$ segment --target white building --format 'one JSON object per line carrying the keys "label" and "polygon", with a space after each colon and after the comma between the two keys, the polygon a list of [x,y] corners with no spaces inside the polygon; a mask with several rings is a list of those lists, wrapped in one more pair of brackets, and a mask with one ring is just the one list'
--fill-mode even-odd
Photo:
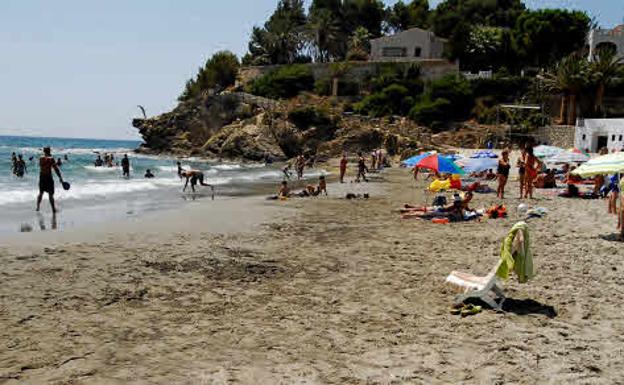
{"label": "white building", "polygon": [[614,150],[620,151],[624,149],[624,119],[578,119],[575,132],[575,147],[582,150],[589,150],[589,152],[597,152],[602,148],[607,147],[611,153]]}
{"label": "white building", "polygon": [[415,61],[429,59],[442,59],[447,41],[447,40],[436,36],[433,32],[417,28],[412,28],[391,36],[386,36],[371,40],[371,48],[370,61]]}
{"label": "white building", "polygon": [[589,55],[591,61],[597,50],[604,49],[612,49],[619,57],[624,58],[624,24],[611,29],[595,29],[591,30],[588,37]]}

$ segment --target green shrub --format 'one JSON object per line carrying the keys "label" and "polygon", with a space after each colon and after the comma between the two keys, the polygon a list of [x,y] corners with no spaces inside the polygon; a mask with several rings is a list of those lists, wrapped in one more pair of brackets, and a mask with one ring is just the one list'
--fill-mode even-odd
{"label": "green shrub", "polygon": [[306,65],[298,64],[292,65],[284,66],[261,77],[255,80],[247,89],[249,93],[260,96],[277,99],[282,98],[290,98],[296,96],[303,91],[311,91],[314,86],[314,78],[311,69]]}
{"label": "green shrub", "polygon": [[374,117],[379,117],[391,115],[403,115],[407,114],[414,103],[414,99],[410,92],[405,86],[398,84],[392,84],[383,89],[381,92],[375,93],[367,97],[355,106],[356,110],[361,114],[368,115]]}
{"label": "green shrub", "polygon": [[432,101],[427,98],[425,98],[414,105],[414,107],[410,110],[409,117],[419,124],[427,126],[439,126],[440,123],[449,121],[453,104],[448,100],[443,98],[439,98]]}
{"label": "green shrub", "polygon": [[530,78],[520,77],[498,77],[488,79],[475,79],[470,81],[472,92],[475,98],[482,97],[493,96],[499,101],[512,101],[527,93],[531,82]]}
{"label": "green shrub", "polygon": [[314,107],[301,107],[303,108],[294,109],[288,113],[288,120],[290,121],[301,130],[306,130],[314,126],[326,126],[332,124],[332,120],[328,112]]}
{"label": "green shrub", "polygon": [[496,123],[497,115],[496,101],[494,97],[485,97],[483,98],[478,98],[472,111],[472,114],[477,121],[482,124],[492,124]]}
{"label": "green shrub", "polygon": [[[339,79],[338,86],[338,96],[354,96],[359,95],[360,91],[359,84],[360,83],[346,79]],[[332,96],[332,86],[333,80],[330,78],[324,78],[316,81],[314,86],[314,90],[315,94],[322,96]]]}
{"label": "green shrub", "polygon": [[216,53],[208,60],[203,68],[200,68],[196,77],[187,81],[185,89],[178,99],[180,101],[185,101],[196,97],[202,94],[202,92],[209,90],[214,90],[219,91],[228,87],[235,83],[236,78],[240,64],[236,55],[228,51],[221,51]]}
{"label": "green shrub", "polygon": [[431,82],[427,93],[429,99],[435,102],[438,99],[444,99],[452,104],[453,108],[449,112],[448,120],[463,120],[468,118],[474,104],[473,94],[469,82],[461,76],[449,75]]}

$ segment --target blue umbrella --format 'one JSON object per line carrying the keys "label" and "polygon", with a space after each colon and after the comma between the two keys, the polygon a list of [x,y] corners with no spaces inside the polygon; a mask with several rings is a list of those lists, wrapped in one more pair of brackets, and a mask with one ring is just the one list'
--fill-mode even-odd
{"label": "blue umbrella", "polygon": [[492,151],[490,150],[483,150],[475,153],[471,156],[472,159],[476,159],[489,158],[494,159],[499,157]]}
{"label": "blue umbrella", "polygon": [[498,159],[486,157],[478,158],[472,158],[464,160],[458,162],[459,165],[463,167],[465,172],[469,173],[485,171],[491,169],[496,169],[498,165]]}

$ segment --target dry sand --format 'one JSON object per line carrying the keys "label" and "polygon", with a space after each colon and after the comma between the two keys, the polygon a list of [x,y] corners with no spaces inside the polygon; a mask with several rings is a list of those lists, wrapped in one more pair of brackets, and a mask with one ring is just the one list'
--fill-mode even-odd
{"label": "dry sand", "polygon": [[[517,218],[508,219],[446,225],[400,220],[391,210],[408,201],[422,202],[421,185],[415,190],[407,171],[394,169],[366,185],[330,185],[330,198],[268,202],[258,198],[199,204],[188,211],[151,217],[137,223],[63,234],[52,247],[43,248],[41,244],[52,240],[29,234],[17,240],[29,247],[3,243],[0,295],[0,384],[487,384],[623,384],[624,290],[622,243],[611,241],[616,219],[606,216],[606,202],[560,199],[540,193],[535,203],[551,210],[547,218],[530,221],[538,277],[524,286],[512,279],[505,284],[509,298],[505,313],[489,311],[463,319],[448,313],[455,293],[443,283],[446,275],[455,269],[485,273],[496,263],[501,240]],[[336,198],[351,190],[373,194],[370,200],[348,201]],[[493,195],[476,195],[477,207],[496,202]],[[519,200],[507,199],[508,206],[515,207]]]}

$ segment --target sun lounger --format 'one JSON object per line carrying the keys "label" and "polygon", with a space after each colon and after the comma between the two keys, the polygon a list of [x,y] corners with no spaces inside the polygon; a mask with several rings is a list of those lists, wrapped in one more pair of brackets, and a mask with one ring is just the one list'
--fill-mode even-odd
{"label": "sun lounger", "polygon": [[[477,299],[483,302],[495,310],[502,310],[503,304],[506,298],[502,287],[497,276],[497,272],[503,263],[503,259],[501,257],[495,267],[485,276],[477,276],[469,273],[454,271],[446,278],[446,282],[459,288],[463,293],[455,298],[455,305],[457,305],[468,302],[472,299]],[[522,232],[518,231],[515,236],[512,247],[512,254],[519,250],[524,243],[524,236]]]}

